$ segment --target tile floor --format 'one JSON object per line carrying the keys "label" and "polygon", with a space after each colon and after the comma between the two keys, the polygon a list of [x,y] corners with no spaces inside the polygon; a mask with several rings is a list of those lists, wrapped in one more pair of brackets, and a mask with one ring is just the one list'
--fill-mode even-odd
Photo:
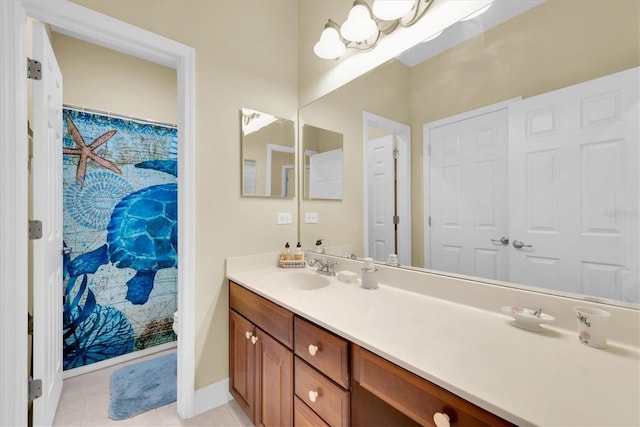
{"label": "tile floor", "polygon": [[[139,427],[154,426],[176,426],[193,427],[198,426],[221,427],[249,427],[253,425],[234,400],[188,420],[181,420],[177,414],[175,402],[128,419],[117,421],[109,419],[108,414],[110,399],[109,382],[112,372],[123,366],[122,364],[90,373],[71,378],[64,381],[63,390],[53,426],[62,427],[135,426]],[[174,351],[170,350],[125,363],[135,363],[148,358],[154,357]]]}

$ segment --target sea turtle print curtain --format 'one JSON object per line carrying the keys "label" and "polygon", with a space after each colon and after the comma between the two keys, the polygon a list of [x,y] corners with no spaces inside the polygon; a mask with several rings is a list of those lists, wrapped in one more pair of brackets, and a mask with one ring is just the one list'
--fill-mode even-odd
{"label": "sea turtle print curtain", "polygon": [[175,340],[172,323],[177,301],[177,127],[68,107],[63,110],[64,139],[63,144],[64,238],[66,250],[64,261],[63,329],[64,369],[71,369]]}

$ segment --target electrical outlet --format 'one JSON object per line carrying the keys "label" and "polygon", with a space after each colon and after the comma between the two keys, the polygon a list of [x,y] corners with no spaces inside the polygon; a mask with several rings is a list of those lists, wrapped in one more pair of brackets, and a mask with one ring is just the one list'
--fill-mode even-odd
{"label": "electrical outlet", "polygon": [[291,224],[292,222],[292,214],[289,212],[280,212],[278,213],[277,214],[277,224],[281,225],[282,224]]}
{"label": "electrical outlet", "polygon": [[305,214],[305,223],[317,223],[318,221],[318,214],[315,212],[308,212],[306,213]]}

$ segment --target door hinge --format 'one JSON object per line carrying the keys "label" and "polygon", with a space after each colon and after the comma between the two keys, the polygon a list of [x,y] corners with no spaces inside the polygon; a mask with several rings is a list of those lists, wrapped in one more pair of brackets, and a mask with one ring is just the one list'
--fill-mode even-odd
{"label": "door hinge", "polygon": [[37,240],[42,238],[42,221],[38,220],[29,220],[28,225],[28,236],[30,240]]}
{"label": "door hinge", "polygon": [[393,152],[393,158],[396,160],[400,159],[399,158],[399,151],[398,149],[394,149]]}
{"label": "door hinge", "polygon": [[42,80],[42,64],[38,61],[27,57],[27,78],[35,80]]}
{"label": "door hinge", "polygon": [[398,225],[399,223],[399,217],[398,215],[394,215],[393,220],[393,224]]}
{"label": "door hinge", "polygon": [[428,147],[428,156],[431,156],[431,146],[430,144],[426,147]]}
{"label": "door hinge", "polygon": [[428,226],[431,227],[431,216],[429,216],[428,219]]}
{"label": "door hinge", "polygon": [[40,379],[34,379],[30,376],[28,379],[28,401],[32,401],[42,396],[42,380]]}

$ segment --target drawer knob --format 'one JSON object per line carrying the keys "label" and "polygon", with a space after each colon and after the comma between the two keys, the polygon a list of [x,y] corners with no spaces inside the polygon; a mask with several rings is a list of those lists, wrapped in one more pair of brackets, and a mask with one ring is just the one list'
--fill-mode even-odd
{"label": "drawer knob", "polygon": [[312,344],[308,346],[308,351],[311,356],[315,356],[318,350],[318,346],[312,345]]}
{"label": "drawer knob", "polygon": [[450,425],[450,417],[445,413],[436,412],[433,417],[433,419],[437,427],[449,427]]}
{"label": "drawer knob", "polygon": [[318,393],[319,392],[311,390],[313,391],[309,391],[308,396],[310,401],[312,402],[316,402],[318,395]]}
{"label": "drawer knob", "polygon": [[256,336],[252,336],[251,339],[252,344],[256,344],[257,340],[258,342],[258,337]]}
{"label": "drawer knob", "polygon": [[250,339],[252,335],[253,334],[249,331],[246,331],[245,335],[246,337],[246,339]]}

